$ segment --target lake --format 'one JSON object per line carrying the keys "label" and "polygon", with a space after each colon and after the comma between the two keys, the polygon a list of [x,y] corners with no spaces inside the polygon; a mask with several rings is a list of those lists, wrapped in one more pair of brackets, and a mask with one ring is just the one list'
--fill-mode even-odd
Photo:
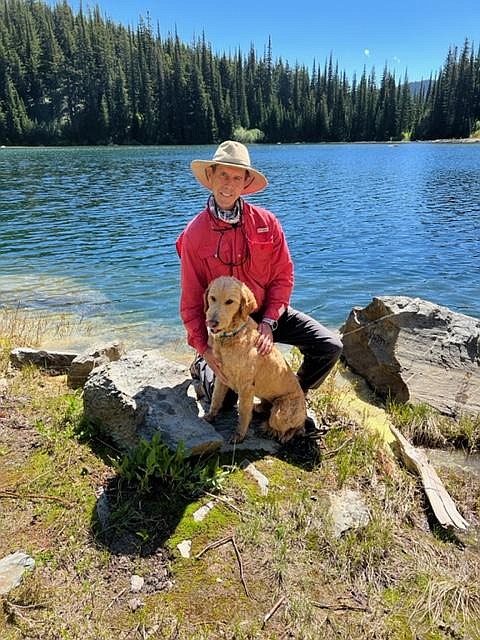
{"label": "lake", "polygon": [[[38,314],[63,315],[75,329],[68,339],[71,344],[95,338],[119,338],[131,346],[148,347],[183,343],[184,334],[178,312],[179,263],[173,243],[189,219],[204,207],[208,194],[194,179],[188,165],[193,158],[211,158],[215,146],[178,147],[0,148],[0,306],[20,307]],[[338,328],[354,305],[367,305],[374,296],[388,294],[418,296],[480,318],[480,144],[407,143],[386,144],[251,145],[252,163],[269,178],[270,187],[248,199],[274,211],[283,225],[295,264],[296,282],[292,303],[328,326]]]}

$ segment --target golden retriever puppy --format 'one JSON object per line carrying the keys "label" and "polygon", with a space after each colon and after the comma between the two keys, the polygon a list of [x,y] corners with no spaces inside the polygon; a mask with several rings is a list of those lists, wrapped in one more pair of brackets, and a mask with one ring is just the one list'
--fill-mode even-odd
{"label": "golden retriever puppy", "polygon": [[220,409],[228,389],[233,389],[238,395],[239,420],[236,432],[231,438],[231,442],[240,442],[245,438],[252,416],[254,396],[272,405],[267,427],[281,442],[285,442],[298,433],[303,432],[306,415],[305,397],[297,378],[280,352],[275,346],[269,355],[259,355],[255,346],[258,335],[257,324],[249,315],[257,307],[253,294],[247,286],[236,278],[223,276],[211,282],[205,294],[206,323],[209,329],[209,343],[217,357],[221,360],[223,373],[228,382],[228,387],[216,377],[210,410],[204,417],[209,422],[214,420]]}

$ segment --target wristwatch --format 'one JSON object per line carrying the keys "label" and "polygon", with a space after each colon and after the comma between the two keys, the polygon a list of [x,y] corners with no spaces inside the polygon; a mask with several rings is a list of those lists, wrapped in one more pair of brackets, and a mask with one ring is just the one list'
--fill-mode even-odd
{"label": "wristwatch", "polygon": [[261,322],[267,324],[271,327],[272,331],[274,331],[276,330],[278,326],[278,322],[272,319],[268,318],[263,318]]}

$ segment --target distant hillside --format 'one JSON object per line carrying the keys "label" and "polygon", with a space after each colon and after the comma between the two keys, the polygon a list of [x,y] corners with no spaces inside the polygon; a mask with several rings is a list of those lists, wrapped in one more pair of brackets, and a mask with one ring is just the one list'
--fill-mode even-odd
{"label": "distant hillside", "polygon": [[409,84],[410,91],[413,96],[417,96],[422,90],[423,88],[424,96],[427,91],[430,83],[430,80],[423,80],[419,81],[411,82]]}

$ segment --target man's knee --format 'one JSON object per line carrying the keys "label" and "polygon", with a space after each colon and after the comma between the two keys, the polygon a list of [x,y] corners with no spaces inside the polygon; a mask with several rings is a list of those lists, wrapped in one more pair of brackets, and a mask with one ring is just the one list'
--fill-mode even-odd
{"label": "man's knee", "polygon": [[335,361],[339,359],[342,353],[343,349],[343,344],[339,336],[333,335],[331,340],[330,341],[330,346],[332,357]]}
{"label": "man's knee", "polygon": [[317,347],[313,355],[322,359],[327,359],[335,363],[340,357],[342,353],[343,349],[343,344],[340,338],[336,334],[332,334],[326,339],[324,339],[318,342]]}

